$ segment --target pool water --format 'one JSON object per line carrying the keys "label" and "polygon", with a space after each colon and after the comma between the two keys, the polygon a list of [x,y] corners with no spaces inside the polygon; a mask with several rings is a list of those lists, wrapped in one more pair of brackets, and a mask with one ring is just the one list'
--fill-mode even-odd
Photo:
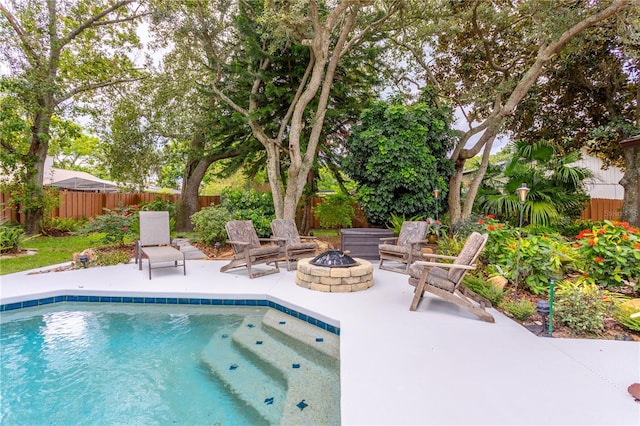
{"label": "pool water", "polygon": [[[278,423],[279,414],[265,415],[260,411],[273,404],[279,411],[287,397],[286,380],[277,380],[283,374],[276,371],[259,371],[262,362],[253,355],[242,354],[242,348],[232,342],[234,333],[246,333],[265,316],[269,308],[150,306],[97,305],[72,303],[46,308],[25,309],[15,313],[3,313],[0,331],[0,423],[24,425],[35,424],[192,424],[196,425],[257,424]],[[219,379],[214,364],[216,359],[224,360],[219,370],[225,373],[240,365],[245,372],[251,367],[257,371],[238,386],[256,387],[250,380],[258,380],[266,398],[254,404],[239,396],[245,391],[230,388],[229,382]],[[338,367],[326,374],[326,363],[320,369],[339,385]],[[339,424],[339,411],[330,414],[323,422]],[[303,364],[311,364],[313,357],[300,354]],[[337,398],[332,404],[339,407],[339,393],[326,398]],[[305,383],[314,383],[313,376],[305,378]]]}

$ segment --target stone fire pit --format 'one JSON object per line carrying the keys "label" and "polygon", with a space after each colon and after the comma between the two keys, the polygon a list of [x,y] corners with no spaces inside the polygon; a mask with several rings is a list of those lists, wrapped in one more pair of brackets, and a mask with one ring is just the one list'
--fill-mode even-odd
{"label": "stone fire pit", "polygon": [[307,258],[298,261],[296,276],[296,284],[302,287],[317,291],[330,292],[351,292],[365,290],[373,286],[373,266],[369,261],[358,258],[354,258],[356,264],[351,266],[340,266],[336,267],[315,265],[311,263],[314,259]]}

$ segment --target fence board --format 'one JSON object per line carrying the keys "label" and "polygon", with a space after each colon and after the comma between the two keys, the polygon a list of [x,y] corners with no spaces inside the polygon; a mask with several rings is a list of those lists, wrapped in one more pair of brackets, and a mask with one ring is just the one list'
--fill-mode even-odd
{"label": "fence board", "polygon": [[[59,191],[60,205],[52,212],[52,217],[71,218],[91,218],[103,214],[105,208],[114,209],[121,205],[126,206],[152,202],[158,197],[175,202],[180,196],[168,194],[140,193],[95,193],[72,191]],[[587,203],[581,215],[582,220],[619,220],[620,212],[622,205],[622,200],[593,198]],[[0,217],[2,221],[17,221],[18,219],[15,209],[10,208],[8,204],[9,194],[0,192]],[[211,205],[216,205],[220,203],[220,196],[198,196],[198,210]],[[353,221],[353,227],[368,227],[366,219],[361,209],[356,205],[356,216]],[[319,222],[313,214],[310,219],[312,228],[319,228]],[[322,197],[313,197],[312,206],[316,206],[322,201]]]}
{"label": "fence board", "polygon": [[586,205],[581,214],[581,220],[588,220],[596,221],[600,220],[620,220],[620,211],[624,200],[592,198]]}

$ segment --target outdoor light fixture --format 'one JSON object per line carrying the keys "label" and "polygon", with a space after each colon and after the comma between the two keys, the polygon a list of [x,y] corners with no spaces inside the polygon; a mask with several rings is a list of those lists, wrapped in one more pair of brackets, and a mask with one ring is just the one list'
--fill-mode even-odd
{"label": "outdoor light fixture", "polygon": [[216,251],[216,255],[218,255],[221,247],[221,243],[220,242],[216,242],[214,245]]}
{"label": "outdoor light fixture", "polygon": [[[516,191],[517,194],[519,199],[520,204],[522,205],[526,202],[527,196],[530,190],[526,185],[525,183],[522,183],[521,187],[519,187]],[[521,216],[520,222],[522,222],[522,218]]]}
{"label": "outdoor light fixture", "polygon": [[514,299],[517,300],[517,296],[519,273],[520,250],[521,240],[521,233],[523,218],[523,213],[524,207],[528,194],[530,190],[523,182],[521,186],[516,191],[520,205],[519,223],[518,234],[518,242],[516,262],[515,278]]}
{"label": "outdoor light fixture", "polygon": [[86,267],[88,260],[88,256],[85,254],[81,254],[78,259],[81,262],[83,267],[86,268]]}
{"label": "outdoor light fixture", "polygon": [[550,303],[543,300],[539,300],[536,305],[536,312],[541,316],[542,320],[542,328],[538,334],[542,334],[547,328],[547,319],[550,313]]}
{"label": "outdoor light fixture", "polygon": [[439,201],[439,196],[441,192],[439,189],[435,189],[433,192],[436,202],[435,219],[438,220]]}

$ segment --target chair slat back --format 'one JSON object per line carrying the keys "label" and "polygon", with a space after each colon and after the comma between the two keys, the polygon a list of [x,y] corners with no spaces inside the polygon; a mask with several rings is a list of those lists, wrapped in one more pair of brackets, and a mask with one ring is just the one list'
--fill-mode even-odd
{"label": "chair slat back", "polygon": [[[488,234],[480,234],[474,231],[468,238],[466,243],[454,262],[454,264],[458,264],[470,266],[474,264],[477,260],[485,245],[488,238]],[[450,268],[448,275],[448,279],[457,285],[461,280],[466,272],[466,270],[462,269]]]}
{"label": "chair slat back", "polygon": [[424,240],[426,236],[427,229],[427,225],[426,221],[404,221],[398,238],[397,245],[400,246],[404,246],[408,247],[410,243],[415,241]]}
{"label": "chair slat back", "polygon": [[271,227],[274,237],[281,238],[286,238],[286,244],[296,244],[301,243],[301,241],[295,221],[292,219],[276,219],[271,222]]}
{"label": "chair slat back", "polygon": [[169,211],[139,211],[140,225],[140,242],[141,246],[148,246],[169,245],[171,242],[170,232]]}
{"label": "chair slat back", "polygon": [[235,244],[231,244],[234,251],[237,255],[243,253],[245,249],[252,248],[256,248],[260,247],[260,242],[256,231],[251,220],[234,220],[226,223],[225,226],[229,240],[249,243],[249,246]]}

